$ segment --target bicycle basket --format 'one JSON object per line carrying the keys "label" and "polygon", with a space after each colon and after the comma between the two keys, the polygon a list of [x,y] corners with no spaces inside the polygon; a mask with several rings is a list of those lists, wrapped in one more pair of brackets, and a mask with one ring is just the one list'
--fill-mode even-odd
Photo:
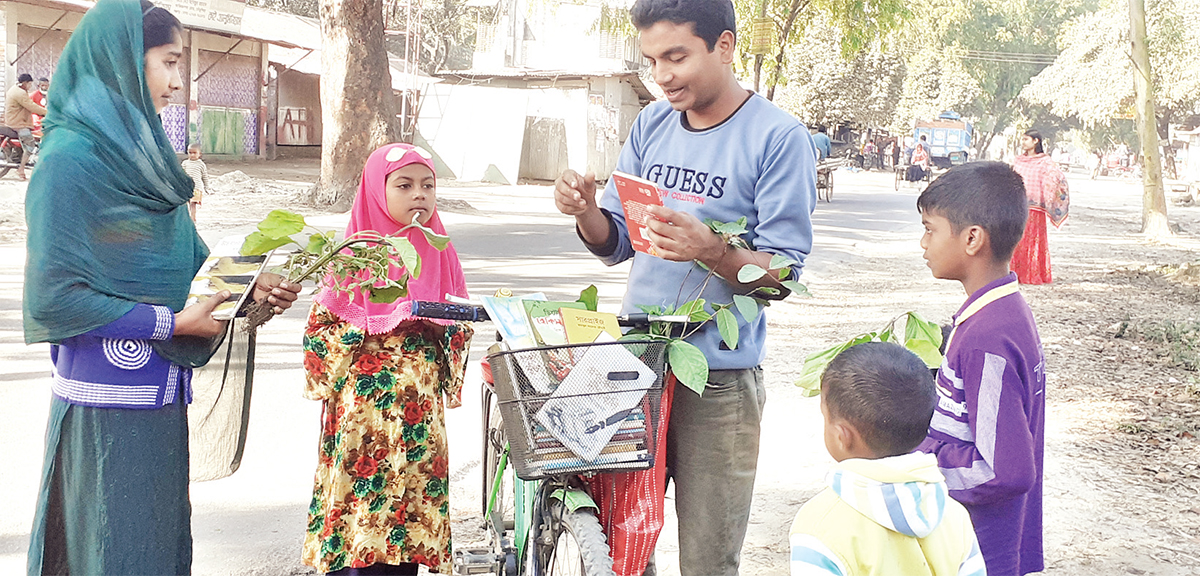
{"label": "bicycle basket", "polygon": [[510,460],[518,477],[524,480],[537,480],[551,476],[591,472],[628,471],[649,469],[653,464],[664,373],[666,342],[629,341],[545,347],[499,352],[489,356],[499,406],[510,448]]}

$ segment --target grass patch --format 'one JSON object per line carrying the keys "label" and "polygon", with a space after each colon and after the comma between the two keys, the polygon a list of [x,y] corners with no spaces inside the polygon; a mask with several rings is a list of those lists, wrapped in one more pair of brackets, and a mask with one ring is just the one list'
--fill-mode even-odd
{"label": "grass patch", "polygon": [[1120,325],[1114,337],[1129,339],[1140,339],[1157,345],[1166,352],[1172,365],[1191,371],[1200,371],[1200,322],[1190,320],[1186,321],[1135,322],[1127,318]]}

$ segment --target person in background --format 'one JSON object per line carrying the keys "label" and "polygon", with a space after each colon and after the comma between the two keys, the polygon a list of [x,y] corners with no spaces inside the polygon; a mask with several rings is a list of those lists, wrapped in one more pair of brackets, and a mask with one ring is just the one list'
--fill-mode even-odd
{"label": "person in background", "polygon": [[46,116],[47,112],[46,108],[34,102],[29,95],[29,90],[33,85],[33,77],[29,74],[23,73],[18,76],[18,83],[9,89],[6,94],[5,125],[9,128],[17,132],[22,148],[22,157],[17,169],[18,178],[23,181],[27,180],[25,168],[31,154],[37,145],[32,131],[34,127],[34,115]]}
{"label": "person in background", "polygon": [[1066,221],[1069,211],[1069,192],[1066,178],[1058,164],[1044,152],[1043,137],[1037,130],[1029,130],[1021,137],[1021,154],[1014,158],[1013,167],[1023,178],[1029,209],[1029,215],[1025,231],[1013,254],[1010,266],[1021,284],[1046,284],[1052,282],[1052,275],[1048,244],[1047,219],[1057,228]]}
{"label": "person in background", "polygon": [[[32,101],[44,108],[47,107],[47,95],[49,88],[49,80],[44,77],[38,78],[37,88],[30,95]],[[34,114],[34,130],[36,131],[41,129],[42,118],[45,116]]]}
{"label": "person in background", "polygon": [[[99,0],[82,18],[62,52],[56,75],[55,106],[47,117],[41,167],[33,174],[26,198],[28,233],[23,304],[23,325],[26,343],[49,342],[53,368],[45,453],[28,554],[27,575],[179,575],[191,572],[192,546],[187,408],[192,396],[192,368],[206,364],[216,347],[212,340],[227,330],[226,323],[212,319],[213,309],[230,295],[228,290],[185,308],[192,281],[209,252],[183,207],[194,186],[179,164],[158,115],[181,86],[182,26],[167,10],[136,0]],[[254,288],[254,298],[281,313],[293,303],[301,286],[283,283],[278,275],[264,274]]]}
{"label": "person in background", "polygon": [[202,154],[200,144],[194,143],[188,147],[188,158],[183,161],[181,165],[184,170],[191,178],[194,184],[194,193],[188,204],[188,210],[192,221],[196,222],[198,209],[202,205],[203,196],[211,191],[206,164],[201,158]]}
{"label": "person in background", "polygon": [[878,157],[878,150],[875,141],[868,139],[864,145],[862,152],[864,159],[863,169],[869,170],[874,167]]}
{"label": "person in background", "polygon": [[825,126],[819,124],[815,129],[811,130],[813,143],[818,153],[817,161],[832,157],[832,143],[830,138],[826,132]]}
{"label": "person in background", "polygon": [[985,576],[984,563],[969,516],[963,506],[947,496],[948,488],[934,455],[913,451],[925,439],[938,397],[929,369],[921,359],[898,344],[874,342],[852,346],[835,357],[822,375],[820,401],[824,424],[824,442],[831,456],[838,462],[827,477],[828,487],[805,504],[795,517],[790,535],[792,576]]}
{"label": "person in background", "polygon": [[926,231],[919,242],[933,277],[960,282],[968,298],[953,317],[936,383],[939,397],[927,437],[917,449],[935,455],[952,497],[965,506],[971,517],[988,573],[992,576],[1017,576],[1043,570],[1043,480],[1046,366],[1038,329],[1030,307],[1021,294],[1016,275],[1009,271],[1009,262],[1029,215],[1021,176],[1005,163],[982,161],[951,168],[928,186],[916,202]]}

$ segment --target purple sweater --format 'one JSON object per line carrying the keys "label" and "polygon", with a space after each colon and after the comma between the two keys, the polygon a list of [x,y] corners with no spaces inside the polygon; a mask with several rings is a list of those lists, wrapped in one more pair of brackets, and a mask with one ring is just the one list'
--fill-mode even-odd
{"label": "purple sweater", "polygon": [[1042,537],[1042,496],[1045,389],[1044,360],[1040,338],[1030,308],[1016,287],[1016,276],[1011,274],[973,293],[954,318],[955,325],[937,381],[939,397],[928,436],[918,449],[936,455],[940,469],[946,478],[951,497],[965,505],[972,519],[989,576],[1021,575],[1044,569]]}
{"label": "purple sweater", "polygon": [[67,339],[51,347],[51,357],[54,366],[52,388],[53,394],[72,404],[105,408],[155,409],[174,403],[181,392],[186,403],[191,401],[191,371],[159,356],[152,347],[151,341],[171,339],[174,331],[174,314],[169,307],[139,303],[128,313],[107,325]]}

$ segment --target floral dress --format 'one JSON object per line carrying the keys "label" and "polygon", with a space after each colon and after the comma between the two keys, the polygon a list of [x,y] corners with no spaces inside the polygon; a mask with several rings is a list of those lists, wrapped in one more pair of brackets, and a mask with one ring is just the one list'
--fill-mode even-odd
{"label": "floral dress", "polygon": [[313,305],[304,339],[304,367],[308,378],[304,397],[324,401],[319,457],[302,556],[304,562],[322,572],[380,564],[421,563],[440,573],[451,574],[451,532],[448,497],[448,467],[443,396],[451,408],[460,405],[461,384],[472,330],[468,325],[443,326],[423,321],[405,321],[388,334],[372,335],[338,318],[318,303]]}

